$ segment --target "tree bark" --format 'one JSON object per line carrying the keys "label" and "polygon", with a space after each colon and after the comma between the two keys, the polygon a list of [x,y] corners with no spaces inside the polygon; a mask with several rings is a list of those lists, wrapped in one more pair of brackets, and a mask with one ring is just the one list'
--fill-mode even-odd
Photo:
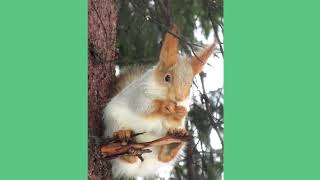
{"label": "tree bark", "polygon": [[99,143],[96,139],[90,137],[94,136],[98,137],[102,135],[103,130],[102,115],[102,111],[111,93],[112,85],[115,75],[115,68],[114,61],[116,58],[115,43],[116,45],[116,33],[117,15],[118,9],[114,0],[89,0],[88,3],[88,59],[88,121],[89,133],[88,156],[89,160],[88,169],[88,180],[103,180],[112,179],[111,174],[111,167],[108,161],[104,160],[99,151],[97,151]]}

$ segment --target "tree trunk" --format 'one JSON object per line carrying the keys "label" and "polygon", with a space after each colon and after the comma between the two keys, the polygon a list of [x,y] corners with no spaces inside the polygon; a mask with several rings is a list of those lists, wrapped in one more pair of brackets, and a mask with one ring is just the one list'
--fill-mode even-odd
{"label": "tree trunk", "polygon": [[114,61],[116,58],[115,48],[116,40],[117,8],[115,0],[88,0],[88,39],[89,43],[88,58],[88,121],[89,133],[88,156],[89,160],[88,169],[88,180],[99,180],[112,179],[111,176],[110,164],[102,158],[98,149],[98,142],[94,139],[89,137],[94,136],[98,137],[102,135],[103,128],[102,117],[102,110],[110,96],[115,72]]}

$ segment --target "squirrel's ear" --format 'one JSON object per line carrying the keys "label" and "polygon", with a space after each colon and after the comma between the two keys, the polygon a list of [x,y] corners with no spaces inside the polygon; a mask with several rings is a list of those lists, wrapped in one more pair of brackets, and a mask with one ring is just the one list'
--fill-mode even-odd
{"label": "squirrel's ear", "polygon": [[[178,56],[178,42],[179,44],[178,38],[168,32],[165,35],[164,41],[163,41],[160,53],[159,61],[160,59],[160,64],[162,67],[163,68],[168,68],[175,64],[177,62]],[[176,35],[178,35],[178,31],[176,26],[174,25],[173,25],[170,31]]]}
{"label": "squirrel's ear", "polygon": [[192,67],[194,75],[195,75],[201,72],[208,59],[214,51],[215,49],[216,43],[213,44],[204,50],[196,56],[192,57],[191,62]]}

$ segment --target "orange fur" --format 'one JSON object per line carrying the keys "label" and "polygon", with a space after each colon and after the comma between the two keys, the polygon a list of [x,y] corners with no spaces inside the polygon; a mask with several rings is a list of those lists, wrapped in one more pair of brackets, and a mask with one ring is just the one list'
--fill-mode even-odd
{"label": "orange fur", "polygon": [[128,141],[126,140],[130,139],[134,132],[131,130],[120,130],[118,131],[113,133],[113,137],[116,138],[117,138],[123,141]]}
{"label": "orange fur", "polygon": [[198,57],[193,57],[191,61],[191,63],[194,74],[195,75],[201,72],[209,57],[210,57],[214,50],[214,48],[216,44],[212,44],[209,48],[206,49],[198,55],[196,56]]}
{"label": "orange fur", "polygon": [[[160,53],[160,60],[161,68],[163,69],[167,69],[169,68],[177,62],[178,56],[178,43],[179,43],[178,39],[171,34],[170,33],[166,33],[162,46]],[[171,29],[170,31],[175,34],[178,35],[178,31],[176,26],[174,25]]]}
{"label": "orange fur", "polygon": [[[194,77],[191,66],[188,62],[185,62],[186,64],[190,66],[190,74],[183,74],[183,78],[182,80],[177,77],[182,76],[178,74],[180,73],[178,69],[176,68],[180,68],[177,66],[166,69],[161,68],[160,64],[158,65],[155,71],[155,75],[157,79],[157,82],[162,85],[168,87],[167,94],[167,99],[174,101],[182,101],[186,99],[189,95],[193,77]],[[168,83],[163,80],[168,73],[172,78],[172,82]],[[183,62],[179,62],[182,63],[184,63]]]}
{"label": "orange fur", "polygon": [[[175,158],[178,154],[181,148],[183,148],[183,147],[185,143],[181,142],[182,143],[175,143],[161,146],[160,149],[160,151],[158,155],[158,160],[164,162],[168,162]],[[168,133],[171,134],[182,135],[186,135],[189,133],[184,129],[178,128],[180,129],[170,129]]]}
{"label": "orange fur", "polygon": [[177,143],[173,144],[165,145],[160,147],[160,151],[158,157],[159,160],[163,162],[168,162],[175,158],[177,155],[179,151],[183,146],[184,143]]}
{"label": "orange fur", "polygon": [[138,159],[138,157],[136,156],[126,155],[122,155],[124,156],[120,156],[120,159],[127,162],[133,164],[131,163],[135,163]]}
{"label": "orange fur", "polygon": [[173,126],[178,126],[181,124],[181,120],[187,115],[187,111],[185,107],[181,106],[177,106],[177,105],[174,101],[168,100],[154,100],[154,111],[153,111],[145,116],[149,119],[157,119],[157,117],[166,117],[168,122]]}

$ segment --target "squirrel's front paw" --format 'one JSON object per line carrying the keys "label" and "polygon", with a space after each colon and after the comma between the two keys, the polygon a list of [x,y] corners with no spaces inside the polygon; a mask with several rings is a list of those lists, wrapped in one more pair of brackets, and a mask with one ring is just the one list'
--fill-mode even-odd
{"label": "squirrel's front paw", "polygon": [[131,140],[134,133],[132,130],[120,130],[118,131],[113,133],[113,137],[123,142],[127,142]]}
{"label": "squirrel's front paw", "polygon": [[175,113],[176,106],[176,102],[170,100],[166,100],[162,102],[161,111],[163,113],[168,115],[169,114]]}
{"label": "squirrel's front paw", "polygon": [[185,107],[181,106],[177,106],[177,103],[173,101],[167,100],[165,101],[164,101],[161,108],[163,113],[172,117],[174,120],[179,121],[184,117],[187,115],[187,109]]}
{"label": "squirrel's front paw", "polygon": [[176,106],[175,109],[175,111],[172,115],[173,119],[177,121],[179,121],[184,117],[187,115],[187,109],[185,107],[181,106]]}

